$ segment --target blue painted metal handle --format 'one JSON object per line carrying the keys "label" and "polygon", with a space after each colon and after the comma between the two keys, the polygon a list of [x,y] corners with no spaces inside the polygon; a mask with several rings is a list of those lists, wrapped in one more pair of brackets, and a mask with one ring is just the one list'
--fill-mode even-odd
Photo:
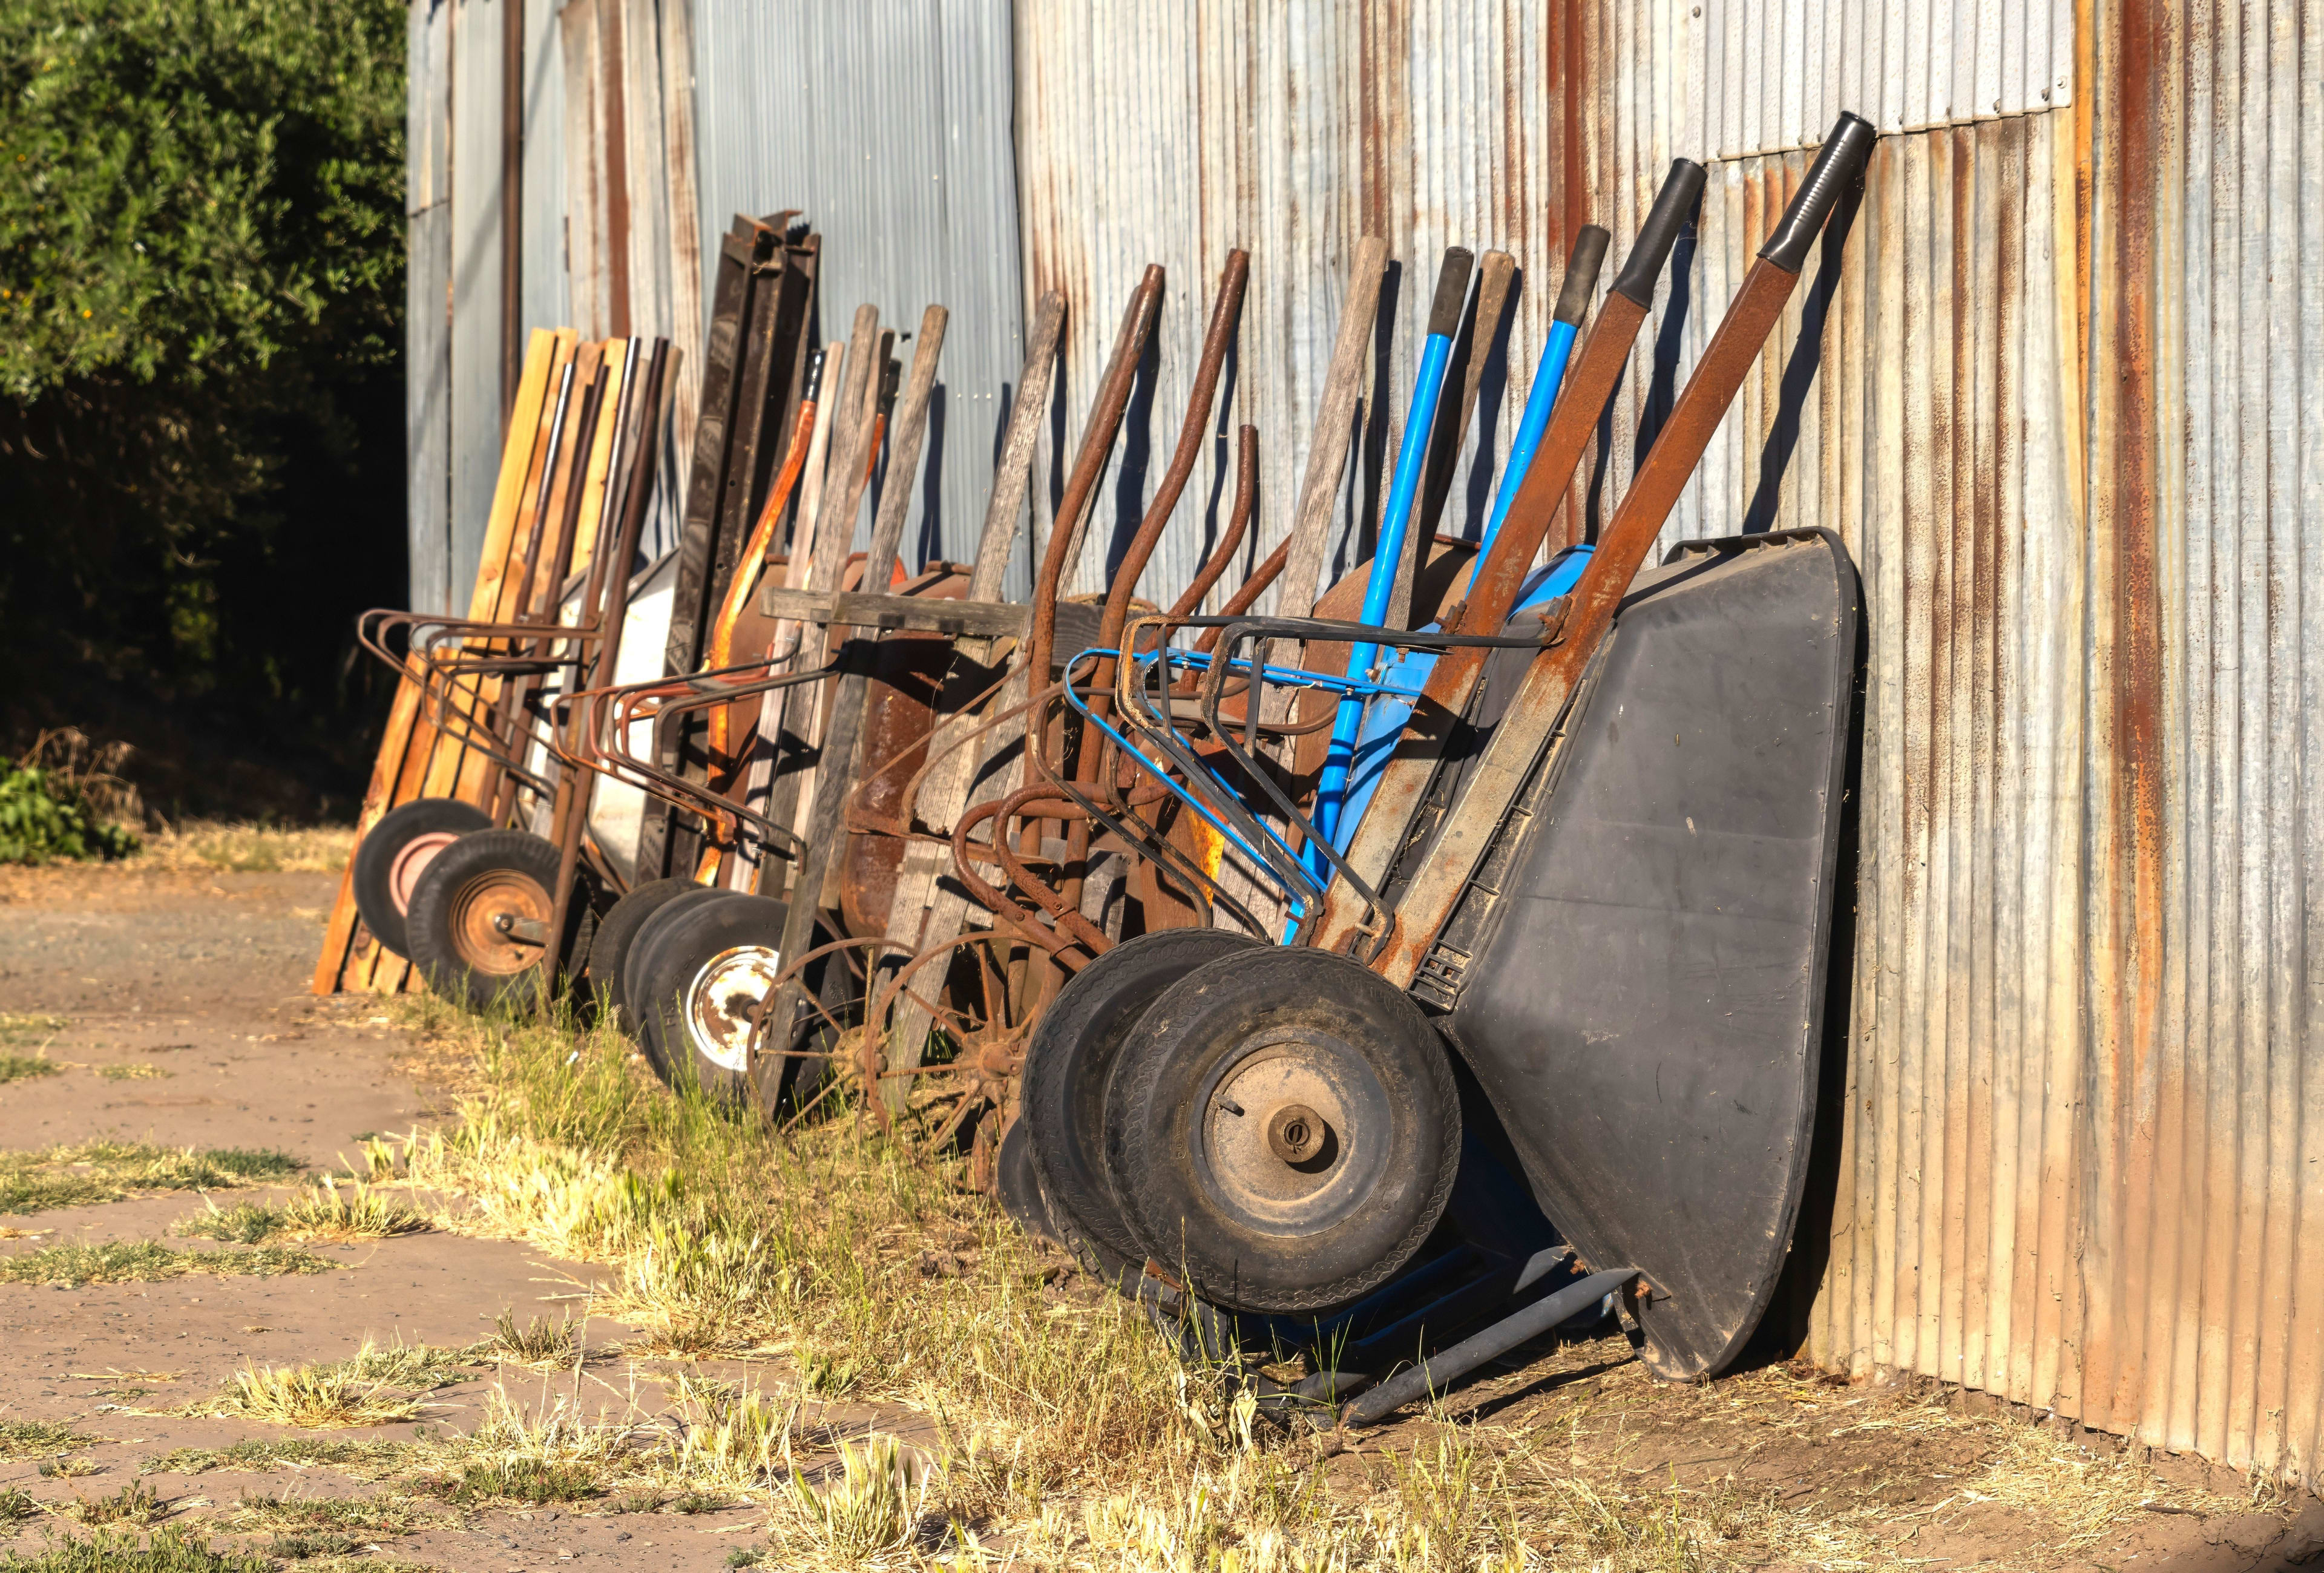
{"label": "blue painted metal handle", "polygon": [[1543,440],[1579,331],[1576,324],[1559,321],[1553,323],[1481,540],[1475,566],[1480,568],[1510,508]]}
{"label": "blue painted metal handle", "polygon": [[[1451,337],[1431,333],[1425,340],[1412,403],[1404,430],[1388,504],[1384,510],[1360,621],[1375,627],[1385,622],[1434,424],[1452,344]],[[1362,717],[1361,699],[1346,694],[1337,706],[1329,752],[1319,783],[1314,822],[1326,838],[1334,835]],[[1365,642],[1352,646],[1347,669],[1350,678],[1360,678],[1376,661],[1377,645]],[[1328,876],[1329,865],[1319,850],[1310,847],[1305,854],[1312,871],[1321,879]]]}

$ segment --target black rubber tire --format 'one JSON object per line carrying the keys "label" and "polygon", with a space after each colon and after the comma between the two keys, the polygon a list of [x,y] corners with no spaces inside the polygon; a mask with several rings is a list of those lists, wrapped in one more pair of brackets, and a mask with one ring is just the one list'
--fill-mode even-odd
{"label": "black rubber tire", "polygon": [[448,834],[456,837],[493,828],[493,820],[482,809],[453,798],[421,798],[391,810],[364,836],[355,851],[351,882],[354,899],[364,925],[386,950],[402,958],[410,956],[407,911],[395,902],[392,884],[396,864],[410,843],[423,837]]}
{"label": "black rubber tire", "polygon": [[[1270,948],[1262,954],[1224,957],[1185,976],[1148,1009],[1139,1026],[1139,1052],[1119,1068],[1106,1104],[1111,1175],[1133,1233],[1147,1256],[1178,1269],[1188,1290],[1222,1309],[1268,1315],[1318,1311],[1348,1304],[1380,1286],[1410,1262],[1443,1216],[1458,1171],[1462,1136],[1458,1087],[1438,1031],[1402,991],[1356,962],[1319,949]],[[1213,1152],[1200,1124],[1206,1107],[1222,1109],[1218,1130],[1240,1130],[1222,1078],[1238,1065],[1263,1063],[1296,1033],[1333,1047],[1359,1136],[1331,1137],[1310,1173],[1330,1176],[1288,1203],[1271,1224],[1254,1207],[1235,1211],[1226,1147]],[[1318,1214],[1313,1224],[1288,1217],[1312,1198]],[[1264,1157],[1258,1167],[1280,1180]]]}
{"label": "black rubber tire", "polygon": [[[711,901],[672,901],[653,926],[651,938],[633,948],[629,997],[638,1007],[650,1044],[649,1054],[658,1067],[666,1066],[715,1093],[750,1099],[771,1112],[799,1101],[821,1082],[825,1060],[788,1055],[759,1080],[705,1053],[678,1018],[684,996],[703,966],[729,948],[757,945],[779,951],[788,914],[787,903],[770,897],[717,891]],[[829,1050],[833,1031],[816,1017],[790,1048]],[[805,981],[812,992],[822,988],[830,958],[809,967]],[[813,942],[826,942],[818,931]]]}
{"label": "black rubber tire", "polygon": [[598,1000],[601,1018],[612,1021],[634,1040],[638,1035],[636,1020],[623,1013],[622,970],[635,940],[648,921],[671,899],[689,890],[702,888],[687,878],[663,878],[640,884],[623,894],[599,921],[589,959],[589,983]]}
{"label": "black rubber tire", "polygon": [[674,893],[647,914],[633,932],[622,965],[621,996],[627,1030],[665,1080],[670,1079],[670,1068],[663,1059],[658,1021],[646,1004],[652,997],[644,985],[650,960],[668,926],[684,912],[707,902],[737,893],[720,887],[687,884],[690,887]]}
{"label": "black rubber tire", "polygon": [[1051,1201],[1043,1185],[1032,1154],[1026,1124],[1021,1116],[1011,1124],[1000,1143],[995,1168],[995,1191],[1004,1211],[1028,1234],[1065,1248],[1064,1232],[1056,1223]]}
{"label": "black rubber tire", "polygon": [[[552,901],[560,861],[556,844],[528,832],[510,828],[473,831],[447,847],[429,866],[414,888],[408,920],[411,962],[430,988],[441,995],[481,1012],[510,1000],[527,1006],[540,1000],[540,969],[538,964],[512,971],[490,971],[473,967],[463,954],[456,930],[465,899],[476,884],[501,875],[519,875]],[[586,889],[577,889],[569,905],[562,972],[568,978],[578,976],[585,967],[595,924]]]}
{"label": "black rubber tire", "polygon": [[[1056,1205],[1062,1242],[1091,1270],[1115,1278],[1121,1261],[1141,1265],[1146,1258],[1107,1178],[1105,1102],[1109,1080],[1147,1009],[1180,979],[1210,962],[1262,946],[1261,941],[1235,930],[1203,928],[1159,930],[1122,942],[1094,958],[1066,982],[1030,1036],[1020,1074],[1020,1117],[1044,1184]],[[1073,1235],[1085,1235],[1102,1253],[1085,1248]]]}

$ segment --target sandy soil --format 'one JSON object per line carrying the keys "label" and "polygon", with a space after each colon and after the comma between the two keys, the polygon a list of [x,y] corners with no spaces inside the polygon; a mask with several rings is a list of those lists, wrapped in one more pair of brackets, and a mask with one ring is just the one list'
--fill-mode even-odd
{"label": "sandy soil", "polygon": [[[406,1044],[370,998],[315,999],[305,992],[334,875],[227,874],[115,869],[0,872],[0,1012],[67,1017],[44,1050],[65,1073],[0,1085],[0,1146],[33,1147],[103,1136],[205,1147],[281,1147],[314,1170],[337,1169],[371,1132],[401,1131],[439,1111],[440,1096],[410,1078]],[[468,1344],[509,1309],[521,1320],[586,1302],[591,1271],[516,1245],[430,1234],[320,1250],[342,1270],[321,1275],[56,1288],[0,1283],[0,1420],[64,1420],[103,1440],[85,1449],[99,1472],[77,1479],[42,1478],[32,1462],[0,1462],[0,1490],[19,1486],[51,1505],[114,1494],[165,1450],[298,1434],[258,1424],[152,1415],[208,1393],[242,1365],[342,1359],[368,1340]],[[1637,1478],[1779,1494],[1786,1504],[1878,1502],[1896,1563],[1934,1568],[2058,1566],[2054,1553],[2028,1559],[2029,1521],[2020,1510],[1962,1490],[2001,1446],[1996,1426],[1916,1428],[1892,1420],[1909,1394],[1835,1387],[1812,1374],[1765,1370],[1690,1389],[1654,1383],[1618,1338],[1543,1349],[1461,1392],[1451,1408]],[[756,1542],[757,1513],[622,1514],[590,1506],[530,1513],[438,1511],[439,1526],[387,1541],[383,1556],[449,1568],[497,1570],[589,1565],[681,1569],[724,1568],[730,1549]],[[2245,1513],[2214,1497],[2218,1512],[2132,1512],[2066,1567],[2219,1573],[2324,1566],[2324,1508]],[[438,1392],[423,1425],[467,1430],[496,1381],[545,1402],[573,1395],[588,1410],[645,1415],[662,1408],[658,1365],[607,1354],[576,1377],[503,1369]],[[0,1253],[80,1240],[160,1238],[203,1202],[183,1193],[7,1218]],[[357,1494],[372,1489],[342,1472],[312,1470],[145,1476],[181,1522],[230,1511],[245,1494]],[[1381,1447],[1409,1446],[1428,1422],[1405,1420],[1331,1462],[1338,1486],[1360,1497]],[[2241,1478],[2190,1460],[2155,1459],[2160,1478],[2248,1497]],[[911,1430],[905,1415],[833,1410],[826,1421]],[[27,1553],[67,1524],[45,1519],[0,1544]],[[2113,1451],[2119,1441],[2052,1426],[2059,1447]],[[597,1319],[584,1332],[592,1348],[610,1346],[625,1329]],[[99,1067],[152,1065],[164,1074],[114,1081]],[[331,1436],[413,1437],[410,1424]],[[1983,1413],[1983,1400],[1952,1394],[1950,1413]]]}
{"label": "sandy soil", "polygon": [[[397,1068],[402,1040],[368,997],[316,998],[305,993],[336,875],[201,874],[114,870],[0,870],[0,1013],[66,1017],[45,1048],[65,1073],[0,1085],[0,1146],[32,1147],[103,1137],[210,1147],[281,1148],[317,1170],[339,1169],[368,1133],[407,1130],[437,1109],[433,1095]],[[106,1442],[81,1450],[102,1472],[79,1479],[42,1479],[32,1461],[0,1462],[0,1490],[19,1486],[47,1504],[109,1495],[137,1477],[140,1462],[172,1449],[303,1434],[258,1424],[129,1412],[176,1406],[208,1393],[242,1365],[343,1359],[369,1341],[468,1345],[507,1309],[521,1322],[586,1301],[590,1271],[516,1245],[432,1233],[319,1250],[345,1269],[324,1275],[56,1287],[0,1283],[0,1420],[64,1420]],[[761,1517],[752,1512],[642,1517],[549,1510],[441,1515],[453,1526],[392,1540],[383,1555],[463,1571],[621,1564],[641,1568],[717,1569]],[[0,1219],[30,1237],[0,1243],[7,1253],[68,1242],[167,1237],[169,1226],[204,1207],[190,1192]],[[146,1476],[180,1522],[230,1508],[244,1494],[343,1494],[369,1489],[335,1470]],[[662,1395],[648,1367],[594,1361],[576,1385],[587,1411],[659,1410]],[[466,1430],[496,1380],[490,1373],[434,1394],[426,1425]],[[576,1381],[508,1368],[510,1392],[571,1394]],[[65,1524],[35,1521],[0,1545],[29,1554]],[[166,1076],[110,1081],[98,1066],[155,1065]],[[611,1345],[627,1329],[593,1319],[583,1330],[587,1346]],[[412,1425],[311,1434],[410,1439]],[[282,1191],[217,1192],[220,1205]]]}

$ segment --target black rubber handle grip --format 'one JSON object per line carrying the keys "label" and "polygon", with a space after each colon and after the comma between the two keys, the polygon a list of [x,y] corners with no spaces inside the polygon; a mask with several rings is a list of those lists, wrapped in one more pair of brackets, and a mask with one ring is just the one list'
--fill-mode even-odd
{"label": "black rubber handle grip", "polygon": [[1655,283],[1682,228],[1697,209],[1706,176],[1702,166],[1687,159],[1675,159],[1611,289],[1641,307],[1650,307]]}
{"label": "black rubber handle grip", "polygon": [[1578,235],[1569,258],[1563,283],[1553,314],[1553,320],[1578,326],[1587,311],[1610,240],[1609,231],[1600,226],[1585,225]]}
{"label": "black rubber handle grip", "polygon": [[1803,182],[1758,256],[1794,274],[1801,271],[1808,250],[1841,194],[1860,177],[1877,134],[1871,123],[1849,112],[1843,111],[1821,149]]}
{"label": "black rubber handle grip", "polygon": [[1443,256],[1427,327],[1428,335],[1450,338],[1456,336],[1473,264],[1473,254],[1465,247],[1449,247]]}
{"label": "black rubber handle grip", "polygon": [[821,347],[811,351],[807,368],[802,403],[816,403],[819,401],[825,358],[827,351]]}

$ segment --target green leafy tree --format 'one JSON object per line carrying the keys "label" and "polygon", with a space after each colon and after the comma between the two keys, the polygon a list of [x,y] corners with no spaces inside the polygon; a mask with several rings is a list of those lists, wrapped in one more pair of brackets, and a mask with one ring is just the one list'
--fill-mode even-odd
{"label": "green leafy tree", "polygon": [[[348,689],[348,618],[355,609],[401,596],[402,560],[401,379],[405,6],[397,0],[0,0],[0,658],[47,681],[50,708],[109,687],[167,707],[203,699],[221,713],[241,708],[269,736],[331,731],[364,697]],[[15,725],[81,717],[16,715]]]}

